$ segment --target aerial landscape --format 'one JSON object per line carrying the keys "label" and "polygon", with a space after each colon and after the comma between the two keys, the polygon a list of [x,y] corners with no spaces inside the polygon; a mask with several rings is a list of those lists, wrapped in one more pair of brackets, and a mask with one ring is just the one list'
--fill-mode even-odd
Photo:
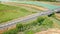
{"label": "aerial landscape", "polygon": [[0,0],[0,34],[60,34],[60,0]]}

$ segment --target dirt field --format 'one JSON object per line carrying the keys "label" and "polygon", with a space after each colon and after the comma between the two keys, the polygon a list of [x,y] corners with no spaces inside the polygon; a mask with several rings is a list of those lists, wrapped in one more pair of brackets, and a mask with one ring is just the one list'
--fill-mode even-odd
{"label": "dirt field", "polygon": [[3,2],[3,4],[13,5],[18,6],[25,6],[35,8],[39,10],[46,11],[44,10],[48,10],[48,9],[43,7],[32,5],[24,4],[20,4],[12,2]]}
{"label": "dirt field", "polygon": [[60,20],[60,12],[58,15],[56,12],[55,16],[56,14],[56,18]]}
{"label": "dirt field", "polygon": [[46,31],[37,32],[36,34],[60,34],[60,29],[55,28],[57,29],[51,28],[53,29],[49,29]]}

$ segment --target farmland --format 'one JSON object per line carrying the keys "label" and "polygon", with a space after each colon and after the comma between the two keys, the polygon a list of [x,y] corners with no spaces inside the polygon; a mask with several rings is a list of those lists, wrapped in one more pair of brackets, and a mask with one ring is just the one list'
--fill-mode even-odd
{"label": "farmland", "polygon": [[26,10],[25,8],[12,6],[1,4],[0,5],[0,23],[8,21],[14,19],[21,17],[32,14],[34,12]]}
{"label": "farmland", "polygon": [[[43,34],[47,33],[48,34],[52,32],[54,32],[54,33],[60,32],[60,31],[58,31],[58,30],[60,30],[60,13],[59,12],[60,10],[58,10],[60,8],[60,6],[54,5],[54,3],[53,4],[50,4],[49,2],[42,2],[42,1],[40,2],[40,1],[24,1],[24,2],[23,1],[16,1],[16,2],[6,2],[7,3],[3,2],[0,4],[0,34],[40,34],[43,33]],[[55,30],[57,31],[55,32]],[[59,29],[57,30],[57,29]],[[59,33],[60,34],[60,33]]]}

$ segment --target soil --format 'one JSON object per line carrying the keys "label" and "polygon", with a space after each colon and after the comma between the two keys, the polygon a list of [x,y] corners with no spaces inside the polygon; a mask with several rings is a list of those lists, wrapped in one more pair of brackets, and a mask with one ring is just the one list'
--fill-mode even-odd
{"label": "soil", "polygon": [[56,14],[56,18],[60,20],[60,12],[58,15],[56,12],[55,16]]}
{"label": "soil", "polygon": [[53,29],[49,29],[46,31],[37,32],[36,34],[60,34],[60,29],[59,29],[51,28]]}
{"label": "soil", "polygon": [[12,2],[3,2],[3,4],[5,4],[15,6],[23,6],[35,8],[43,11],[44,11],[49,9],[38,6],[26,4],[20,4]]}

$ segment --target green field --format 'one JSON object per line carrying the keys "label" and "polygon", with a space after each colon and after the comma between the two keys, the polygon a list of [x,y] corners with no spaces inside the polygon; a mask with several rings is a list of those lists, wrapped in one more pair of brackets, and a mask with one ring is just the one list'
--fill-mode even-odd
{"label": "green field", "polygon": [[0,4],[0,23],[8,21],[16,18],[25,16],[33,13],[33,12],[25,9],[25,8],[12,6]]}

